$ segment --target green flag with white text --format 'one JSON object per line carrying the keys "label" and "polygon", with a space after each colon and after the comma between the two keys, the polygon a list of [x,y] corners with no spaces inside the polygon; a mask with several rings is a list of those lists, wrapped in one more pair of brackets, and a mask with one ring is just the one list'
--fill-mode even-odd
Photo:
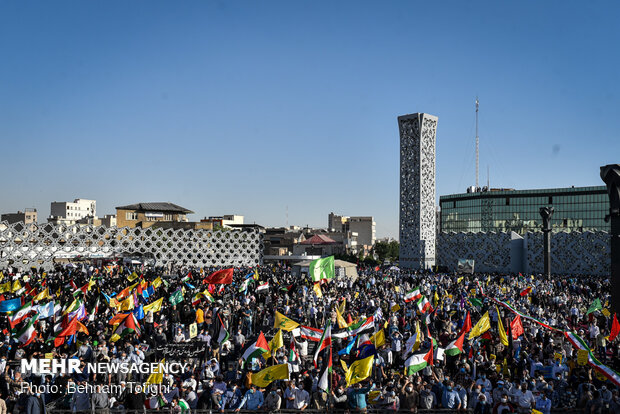
{"label": "green flag with white text", "polygon": [[323,279],[333,279],[335,274],[334,256],[330,256],[325,258],[317,259],[311,262],[309,266],[309,271],[312,282],[317,282]]}
{"label": "green flag with white text", "polygon": [[599,298],[595,299],[588,310],[587,309],[586,315],[601,309],[603,308],[601,302]]}

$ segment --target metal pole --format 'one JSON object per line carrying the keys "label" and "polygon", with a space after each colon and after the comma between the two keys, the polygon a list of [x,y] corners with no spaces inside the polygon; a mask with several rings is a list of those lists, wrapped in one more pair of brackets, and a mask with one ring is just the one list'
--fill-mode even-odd
{"label": "metal pole", "polygon": [[616,312],[620,312],[620,164],[613,164],[600,167],[600,175],[607,187],[610,205],[609,215],[605,217],[605,221],[611,221],[610,232],[611,262],[611,307]]}
{"label": "metal pole", "polygon": [[543,221],[542,228],[544,235],[543,253],[544,259],[544,274],[549,278],[551,274],[550,254],[551,240],[551,218],[554,212],[554,207],[541,207],[539,211]]}

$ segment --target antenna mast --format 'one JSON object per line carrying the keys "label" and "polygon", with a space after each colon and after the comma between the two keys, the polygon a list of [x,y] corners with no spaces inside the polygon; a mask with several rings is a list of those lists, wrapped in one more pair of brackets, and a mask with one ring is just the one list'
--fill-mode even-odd
{"label": "antenna mast", "polygon": [[476,181],[475,183],[476,187],[476,191],[478,191],[479,185],[479,146],[478,125],[478,121],[479,101],[477,96],[476,99],[476,151]]}

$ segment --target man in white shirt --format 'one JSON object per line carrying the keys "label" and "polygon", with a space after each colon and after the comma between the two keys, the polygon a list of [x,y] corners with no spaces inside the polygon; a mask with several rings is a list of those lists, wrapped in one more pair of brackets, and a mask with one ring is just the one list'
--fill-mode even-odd
{"label": "man in white shirt", "polygon": [[518,413],[530,413],[532,408],[535,406],[535,399],[531,391],[527,387],[527,383],[522,383],[521,385],[514,394],[514,401],[518,408]]}
{"label": "man in white shirt", "polygon": [[310,399],[309,393],[303,389],[303,383],[300,383],[299,387],[295,391],[294,395],[293,408],[300,410],[305,410],[308,406]]}

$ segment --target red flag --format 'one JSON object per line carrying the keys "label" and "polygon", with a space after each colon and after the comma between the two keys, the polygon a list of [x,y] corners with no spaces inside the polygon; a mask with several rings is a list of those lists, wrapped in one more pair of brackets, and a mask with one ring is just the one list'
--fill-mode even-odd
{"label": "red flag", "polygon": [[424,360],[426,360],[429,365],[433,366],[434,364],[434,355],[433,342],[432,338],[428,337],[430,338],[430,349],[428,353],[424,356]]}
{"label": "red flag", "polygon": [[375,271],[379,271],[380,270],[380,266],[376,266],[375,269]]}
{"label": "red flag", "polygon": [[458,336],[462,335],[461,334],[470,332],[472,328],[472,325],[470,316],[470,312],[468,311],[466,315],[466,318],[462,328],[461,329],[457,335]]}
{"label": "red flag", "polygon": [[77,314],[69,323],[57,336],[54,341],[55,347],[58,347],[64,343],[66,336],[70,336],[75,334],[77,330]]}
{"label": "red flag", "polygon": [[350,314],[347,314],[347,324],[351,325],[353,322],[353,320]]}
{"label": "red flag", "polygon": [[203,280],[203,284],[209,283],[210,284],[231,284],[233,277],[233,267],[228,269],[223,269],[215,272]]}
{"label": "red flag", "polygon": [[520,296],[522,296],[522,297],[527,295],[531,292],[532,288],[530,287],[528,287],[525,289],[521,292],[520,291]]}
{"label": "red flag", "polygon": [[611,332],[609,336],[609,340],[610,342],[614,340],[618,335],[620,332],[620,324],[618,321],[617,316],[614,312],[614,316],[612,324]]}
{"label": "red flag", "polygon": [[213,295],[214,293],[215,295],[215,285],[211,284],[209,284],[207,288],[208,292]]}
{"label": "red flag", "polygon": [[520,315],[517,315],[511,323],[510,325],[511,329],[512,335],[513,340],[515,340],[521,335],[525,332],[524,331],[522,324]]}
{"label": "red flag", "polygon": [[474,353],[473,351],[473,347],[470,347],[468,358],[471,360],[473,357]]}

